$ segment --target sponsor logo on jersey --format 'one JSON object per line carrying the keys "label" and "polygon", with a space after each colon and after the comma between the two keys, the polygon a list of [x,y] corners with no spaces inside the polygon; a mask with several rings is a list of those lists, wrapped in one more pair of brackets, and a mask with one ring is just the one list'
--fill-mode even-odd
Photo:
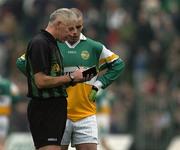
{"label": "sponsor logo on jersey", "polygon": [[68,54],[76,54],[78,52],[74,51],[68,51]]}
{"label": "sponsor logo on jersey", "polygon": [[82,51],[81,54],[82,59],[86,60],[89,59],[90,55],[88,51],[84,50],[86,51]]}
{"label": "sponsor logo on jersey", "polygon": [[59,72],[60,71],[60,67],[59,64],[53,64],[52,69],[50,69],[54,72]]}

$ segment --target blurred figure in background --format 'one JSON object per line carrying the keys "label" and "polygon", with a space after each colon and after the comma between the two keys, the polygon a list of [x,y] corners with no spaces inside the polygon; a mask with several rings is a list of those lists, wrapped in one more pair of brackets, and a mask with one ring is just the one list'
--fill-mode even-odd
{"label": "blurred figure in background", "polygon": [[19,90],[17,86],[9,80],[4,78],[0,76],[0,150],[3,150],[4,143],[8,134],[9,128],[9,117],[11,113],[11,106],[12,104],[20,99]]}
{"label": "blurred figure in background", "polygon": [[115,99],[115,96],[112,91],[108,90],[100,90],[97,95],[96,101],[97,111],[97,117],[98,131],[98,135],[100,142],[100,143],[104,149],[105,150],[111,150],[107,143],[107,139],[106,139],[109,133],[110,129],[110,118],[111,108],[112,104]]}

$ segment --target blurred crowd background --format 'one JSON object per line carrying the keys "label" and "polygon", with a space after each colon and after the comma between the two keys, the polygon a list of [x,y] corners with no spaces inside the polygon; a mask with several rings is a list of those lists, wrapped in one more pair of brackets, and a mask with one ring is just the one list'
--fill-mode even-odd
{"label": "blurred crowd background", "polygon": [[87,36],[104,43],[108,48],[116,53],[125,61],[126,65],[125,71],[118,80],[111,85],[108,89],[115,95],[116,99],[113,103],[112,107],[111,116],[110,133],[115,134],[129,133],[135,138],[130,150],[165,150],[167,146],[173,137],[180,134],[180,0],[0,0],[0,75],[10,80],[16,84],[20,90],[21,100],[12,106],[11,123],[10,133],[14,131],[18,131],[23,132],[28,130],[26,118],[26,111],[27,103],[26,92],[27,90],[26,79],[17,69],[15,64],[17,57],[24,53],[29,39],[42,28],[44,28],[47,22],[49,14],[55,9],[62,7],[72,8],[73,7],[79,8],[84,13],[84,28],[83,33]]}

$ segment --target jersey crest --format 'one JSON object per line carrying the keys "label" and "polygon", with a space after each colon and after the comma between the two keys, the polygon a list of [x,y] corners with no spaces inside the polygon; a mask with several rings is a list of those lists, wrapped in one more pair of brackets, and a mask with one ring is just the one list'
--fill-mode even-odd
{"label": "jersey crest", "polygon": [[85,50],[81,52],[81,58],[85,60],[89,59],[90,55],[88,51],[86,50]]}

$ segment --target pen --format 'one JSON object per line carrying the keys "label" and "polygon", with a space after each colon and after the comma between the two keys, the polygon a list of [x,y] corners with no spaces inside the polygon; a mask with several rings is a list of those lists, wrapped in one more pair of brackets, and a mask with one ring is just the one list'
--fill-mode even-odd
{"label": "pen", "polygon": [[78,69],[81,69],[79,68],[81,67],[77,66]]}

